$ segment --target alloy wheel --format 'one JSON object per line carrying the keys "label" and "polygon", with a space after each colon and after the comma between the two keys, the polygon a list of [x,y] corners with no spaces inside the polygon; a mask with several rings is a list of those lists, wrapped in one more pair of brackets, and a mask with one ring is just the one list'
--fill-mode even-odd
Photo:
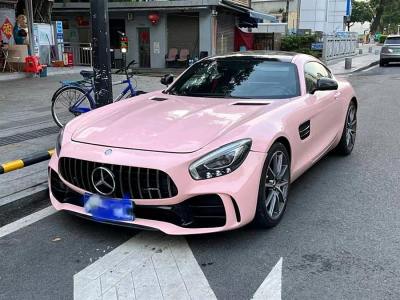
{"label": "alloy wheel", "polygon": [[357,125],[356,109],[354,105],[351,105],[347,116],[346,125],[346,144],[349,149],[350,149],[354,146],[355,142]]}
{"label": "alloy wheel", "polygon": [[267,212],[270,218],[275,219],[279,218],[284,210],[287,200],[290,176],[289,175],[289,160],[285,153],[281,151],[276,151],[271,157],[268,166],[266,179],[265,184],[265,203]]}

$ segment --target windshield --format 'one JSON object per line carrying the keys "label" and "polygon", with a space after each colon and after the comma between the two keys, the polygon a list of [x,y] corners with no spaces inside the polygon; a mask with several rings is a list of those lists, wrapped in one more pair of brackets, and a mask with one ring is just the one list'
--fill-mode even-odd
{"label": "windshield", "polygon": [[396,45],[400,45],[400,37],[390,37],[386,39],[385,44]]}
{"label": "windshield", "polygon": [[203,97],[239,98],[248,99],[278,99],[295,97],[300,95],[299,83],[297,69],[294,64],[267,59],[244,58],[228,57],[229,58],[211,59],[203,60],[197,63],[187,70],[166,92],[172,94],[184,96]]}

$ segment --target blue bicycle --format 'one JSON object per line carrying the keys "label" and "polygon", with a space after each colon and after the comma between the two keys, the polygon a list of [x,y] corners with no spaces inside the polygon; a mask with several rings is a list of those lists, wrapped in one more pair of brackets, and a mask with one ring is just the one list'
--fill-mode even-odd
{"label": "blue bicycle", "polygon": [[[55,92],[52,98],[52,103],[51,110],[54,121],[60,127],[64,127],[66,123],[73,119],[73,118],[96,108],[96,103],[93,97],[94,87],[93,77],[94,75],[93,71],[81,71],[80,73],[84,80],[76,81],[61,81],[62,86]],[[143,94],[144,92],[136,90],[136,82],[134,86],[132,83],[133,72],[129,73],[127,71],[131,65],[137,64],[133,60],[124,68],[117,71],[116,74],[124,72],[126,76],[126,79],[117,82],[113,82],[113,86],[125,84],[127,85],[121,92],[112,102],[116,102],[122,99],[133,97],[139,94]]]}

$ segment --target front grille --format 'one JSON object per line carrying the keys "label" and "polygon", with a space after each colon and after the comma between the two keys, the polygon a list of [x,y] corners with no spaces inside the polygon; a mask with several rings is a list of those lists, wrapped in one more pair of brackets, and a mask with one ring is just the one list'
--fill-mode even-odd
{"label": "front grille", "polygon": [[[221,227],[226,224],[226,213],[222,199],[217,195],[213,194],[196,196],[174,205],[134,205],[133,212],[136,218],[161,221],[170,223],[185,228],[208,228]],[[61,203],[67,203],[81,207],[84,206],[83,196],[75,192],[63,184],[56,172],[50,169],[51,183],[51,191],[54,197]]]}
{"label": "front grille", "polygon": [[114,174],[115,188],[113,192],[107,196],[114,198],[145,199],[159,199],[175,197],[178,193],[177,187],[168,174],[160,170],[107,164],[71,158],[64,157],[59,159],[59,171],[62,177],[71,184],[91,193],[96,194],[98,193],[94,187],[92,180],[92,173],[94,169],[101,167],[108,169]]}
{"label": "front grille", "polygon": [[225,225],[226,221],[226,215],[224,206],[221,198],[217,195],[213,194],[203,195],[193,197],[175,205],[151,206],[150,205],[144,206],[136,205],[134,209],[134,215],[138,218],[161,221],[170,223],[187,228],[206,228],[221,227]]}

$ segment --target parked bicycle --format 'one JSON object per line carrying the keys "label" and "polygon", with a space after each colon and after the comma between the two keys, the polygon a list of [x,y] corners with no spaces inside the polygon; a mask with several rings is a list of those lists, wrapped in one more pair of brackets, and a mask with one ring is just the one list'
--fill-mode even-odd
{"label": "parked bicycle", "polygon": [[[51,110],[54,121],[59,127],[63,127],[64,125],[75,117],[94,109],[97,107],[94,97],[94,71],[86,71],[84,70],[79,73],[83,78],[83,80],[75,81],[62,81],[60,82],[62,86],[53,94],[52,101]],[[117,82],[113,82],[113,86],[125,84],[126,86],[118,96],[112,101],[115,102],[128,98],[133,97],[139,94],[143,94],[145,92],[136,90],[136,82],[133,78],[134,74],[133,72],[128,72],[130,66],[132,66],[137,63],[133,60],[124,68],[117,71],[117,74],[123,72],[126,74],[126,79]]]}

